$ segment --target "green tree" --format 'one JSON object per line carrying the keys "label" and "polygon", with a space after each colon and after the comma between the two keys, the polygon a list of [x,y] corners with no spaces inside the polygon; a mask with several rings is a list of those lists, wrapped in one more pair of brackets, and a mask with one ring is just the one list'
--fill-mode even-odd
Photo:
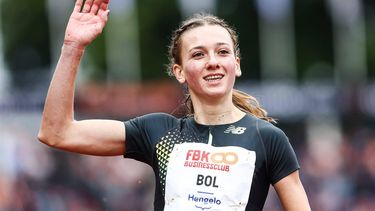
{"label": "green tree", "polygon": [[166,0],[151,1],[147,0],[138,0],[139,28],[140,44],[141,62],[142,78],[145,80],[155,79],[165,77],[167,77],[165,65],[168,64],[167,49],[169,43],[171,32],[178,27],[181,17],[176,1]]}
{"label": "green tree", "polygon": [[14,87],[21,87],[25,86],[28,88],[34,84],[36,79],[42,74],[47,74],[46,71],[50,65],[49,30],[44,0],[35,0],[31,1],[17,0],[3,0],[1,5],[3,41],[4,45],[5,62],[9,69],[11,74],[11,82]]}

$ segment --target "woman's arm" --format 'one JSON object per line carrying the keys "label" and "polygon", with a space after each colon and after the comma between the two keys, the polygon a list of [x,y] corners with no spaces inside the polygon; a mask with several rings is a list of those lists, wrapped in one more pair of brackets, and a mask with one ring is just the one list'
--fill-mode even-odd
{"label": "woman's arm", "polygon": [[285,211],[309,211],[311,210],[306,193],[300,180],[299,175],[299,171],[296,171],[277,182],[274,186],[283,207]]}
{"label": "woman's arm", "polygon": [[48,90],[41,122],[41,126],[38,135],[38,139],[42,142],[50,146],[61,149],[79,153],[97,155],[121,155],[124,151],[125,130],[123,122],[110,120],[90,120],[78,121],[74,120],[74,94],[76,77],[81,59],[85,49],[102,31],[108,19],[108,8],[109,0],[87,0],[83,6],[83,0],[77,0],[67,26],[64,40],[64,44],[61,50],[61,54]]}

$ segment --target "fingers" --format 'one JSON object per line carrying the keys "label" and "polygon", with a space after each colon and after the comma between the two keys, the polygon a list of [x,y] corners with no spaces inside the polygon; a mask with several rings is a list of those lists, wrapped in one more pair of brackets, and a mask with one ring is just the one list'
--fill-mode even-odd
{"label": "fingers", "polygon": [[104,10],[104,11],[108,9],[108,6],[109,0],[95,0],[93,6],[92,4],[91,13],[94,14],[98,14],[99,10]]}
{"label": "fingers", "polygon": [[95,1],[95,3],[92,5],[90,13],[96,15],[97,14],[99,9],[99,5],[96,3],[98,1]]}
{"label": "fingers", "polygon": [[77,12],[81,12],[82,4],[83,4],[83,0],[77,0],[75,4],[74,11]]}
{"label": "fingers", "polygon": [[109,0],[76,0],[76,2],[74,8],[74,12],[81,13],[90,13],[92,14],[101,16],[104,19],[106,19],[110,10],[108,10]]}
{"label": "fingers", "polygon": [[106,11],[108,8],[109,0],[87,0],[83,3],[84,0],[77,0],[75,4],[74,11],[76,12],[83,13],[87,13],[98,14],[99,10],[103,10],[102,12]]}
{"label": "fingers", "polygon": [[84,5],[83,6],[83,7],[81,12],[84,13],[89,13],[93,4],[93,0],[86,0]]}

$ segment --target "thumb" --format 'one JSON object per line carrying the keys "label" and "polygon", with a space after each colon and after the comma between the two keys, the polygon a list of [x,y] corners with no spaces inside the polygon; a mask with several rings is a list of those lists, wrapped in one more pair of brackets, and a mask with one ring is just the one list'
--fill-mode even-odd
{"label": "thumb", "polygon": [[109,9],[105,10],[99,10],[98,14],[103,20],[107,21],[108,19],[108,18],[110,11]]}

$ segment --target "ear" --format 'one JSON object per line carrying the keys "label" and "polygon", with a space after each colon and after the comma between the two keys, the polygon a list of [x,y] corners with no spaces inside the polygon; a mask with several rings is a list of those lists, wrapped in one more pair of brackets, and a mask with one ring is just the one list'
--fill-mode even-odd
{"label": "ear", "polygon": [[240,66],[240,58],[238,57],[236,57],[236,63],[235,67],[236,65],[235,74],[238,78],[239,77],[243,74],[242,73]]}
{"label": "ear", "polygon": [[181,66],[177,64],[174,64],[172,68],[173,73],[178,82],[182,84],[185,83],[186,80],[184,74],[183,70]]}

